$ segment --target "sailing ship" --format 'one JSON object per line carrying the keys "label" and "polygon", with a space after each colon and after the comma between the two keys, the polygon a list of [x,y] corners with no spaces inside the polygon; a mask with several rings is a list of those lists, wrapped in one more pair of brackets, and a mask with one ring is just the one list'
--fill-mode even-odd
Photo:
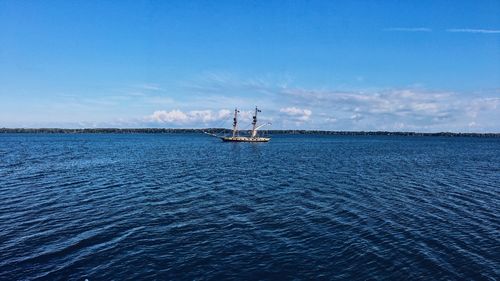
{"label": "sailing ship", "polygon": [[222,141],[227,142],[267,142],[271,139],[268,137],[259,137],[257,134],[258,130],[263,127],[271,123],[265,123],[257,126],[257,114],[262,111],[256,107],[253,117],[252,124],[252,128],[250,136],[240,136],[238,129],[238,116],[239,110],[235,108],[233,121],[232,136],[219,136],[205,132],[206,133],[213,136],[219,137]]}

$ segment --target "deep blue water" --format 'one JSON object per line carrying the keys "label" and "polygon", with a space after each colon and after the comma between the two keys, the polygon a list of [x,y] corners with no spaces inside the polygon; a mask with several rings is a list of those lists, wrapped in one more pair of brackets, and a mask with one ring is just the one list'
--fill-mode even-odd
{"label": "deep blue water", "polygon": [[148,279],[201,280],[242,279],[249,280],[329,279],[394,280],[500,280],[500,139],[420,137],[276,136],[268,144],[224,143],[214,138],[195,134],[88,134],[68,135],[46,134],[0,134],[0,280],[103,280]]}

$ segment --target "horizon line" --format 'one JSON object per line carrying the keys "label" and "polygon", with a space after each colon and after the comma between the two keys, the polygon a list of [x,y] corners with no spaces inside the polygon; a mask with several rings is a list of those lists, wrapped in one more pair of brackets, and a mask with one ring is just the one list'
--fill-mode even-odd
{"label": "horizon line", "polygon": [[[155,127],[133,128],[99,127],[101,128],[59,128],[55,127],[37,128],[28,128],[0,127],[0,133],[32,133],[28,131],[46,133],[59,133],[50,131],[68,132],[69,133],[74,132],[79,133],[77,132],[94,131],[101,131],[96,133],[113,133],[113,131],[129,131],[133,133],[132,131],[140,132],[149,130],[158,132],[165,131],[173,132],[178,131],[185,131],[202,132],[205,130],[232,130],[229,128],[219,128],[215,127],[197,128],[159,128]],[[380,130],[333,130],[311,129],[270,129],[268,130],[261,130],[268,132],[320,132],[329,133],[374,133],[385,134],[389,133],[396,134],[443,134],[466,135],[495,135],[500,137],[500,132],[465,132],[443,131],[437,131],[433,132],[427,131],[402,131]],[[240,131],[250,131],[248,130],[237,130]]]}

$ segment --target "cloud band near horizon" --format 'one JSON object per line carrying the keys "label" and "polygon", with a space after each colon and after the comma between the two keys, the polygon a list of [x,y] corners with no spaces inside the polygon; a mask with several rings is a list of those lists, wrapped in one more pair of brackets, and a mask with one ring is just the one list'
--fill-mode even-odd
{"label": "cloud band near horizon", "polygon": [[[188,105],[182,111],[180,103],[177,108],[155,110],[151,115],[143,117],[147,124],[154,126],[172,126],[211,127],[226,120],[226,126],[230,125],[232,109],[237,105],[257,104],[263,111],[259,118],[264,122],[272,122],[275,129],[290,129],[297,128],[310,129],[355,130],[424,131],[428,132],[443,131],[466,132],[475,131],[482,132],[486,131],[495,132],[500,130],[496,120],[500,120],[500,96],[497,91],[487,95],[478,95],[470,96],[453,92],[435,91],[417,88],[352,91],[321,90],[259,84],[259,85],[246,86],[262,93],[255,99],[230,99],[224,100],[223,96],[211,95],[195,98],[197,104],[209,104],[213,100],[221,100],[220,104],[209,109],[190,110]],[[250,108],[242,108],[241,122],[250,123],[252,112]],[[219,85],[219,91],[223,91],[223,87]]]}

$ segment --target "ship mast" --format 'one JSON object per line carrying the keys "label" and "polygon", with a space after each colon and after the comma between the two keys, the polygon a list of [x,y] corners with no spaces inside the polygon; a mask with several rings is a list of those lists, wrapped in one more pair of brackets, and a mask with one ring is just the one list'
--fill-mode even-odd
{"label": "ship mast", "polygon": [[233,126],[232,137],[236,137],[237,133],[237,115],[239,111],[235,107],[233,122]]}
{"label": "ship mast", "polygon": [[252,126],[253,126],[252,129],[251,138],[256,137],[257,130],[256,126],[257,122],[257,113],[262,111],[258,110],[257,106],[256,105],[255,112],[253,117]]}

